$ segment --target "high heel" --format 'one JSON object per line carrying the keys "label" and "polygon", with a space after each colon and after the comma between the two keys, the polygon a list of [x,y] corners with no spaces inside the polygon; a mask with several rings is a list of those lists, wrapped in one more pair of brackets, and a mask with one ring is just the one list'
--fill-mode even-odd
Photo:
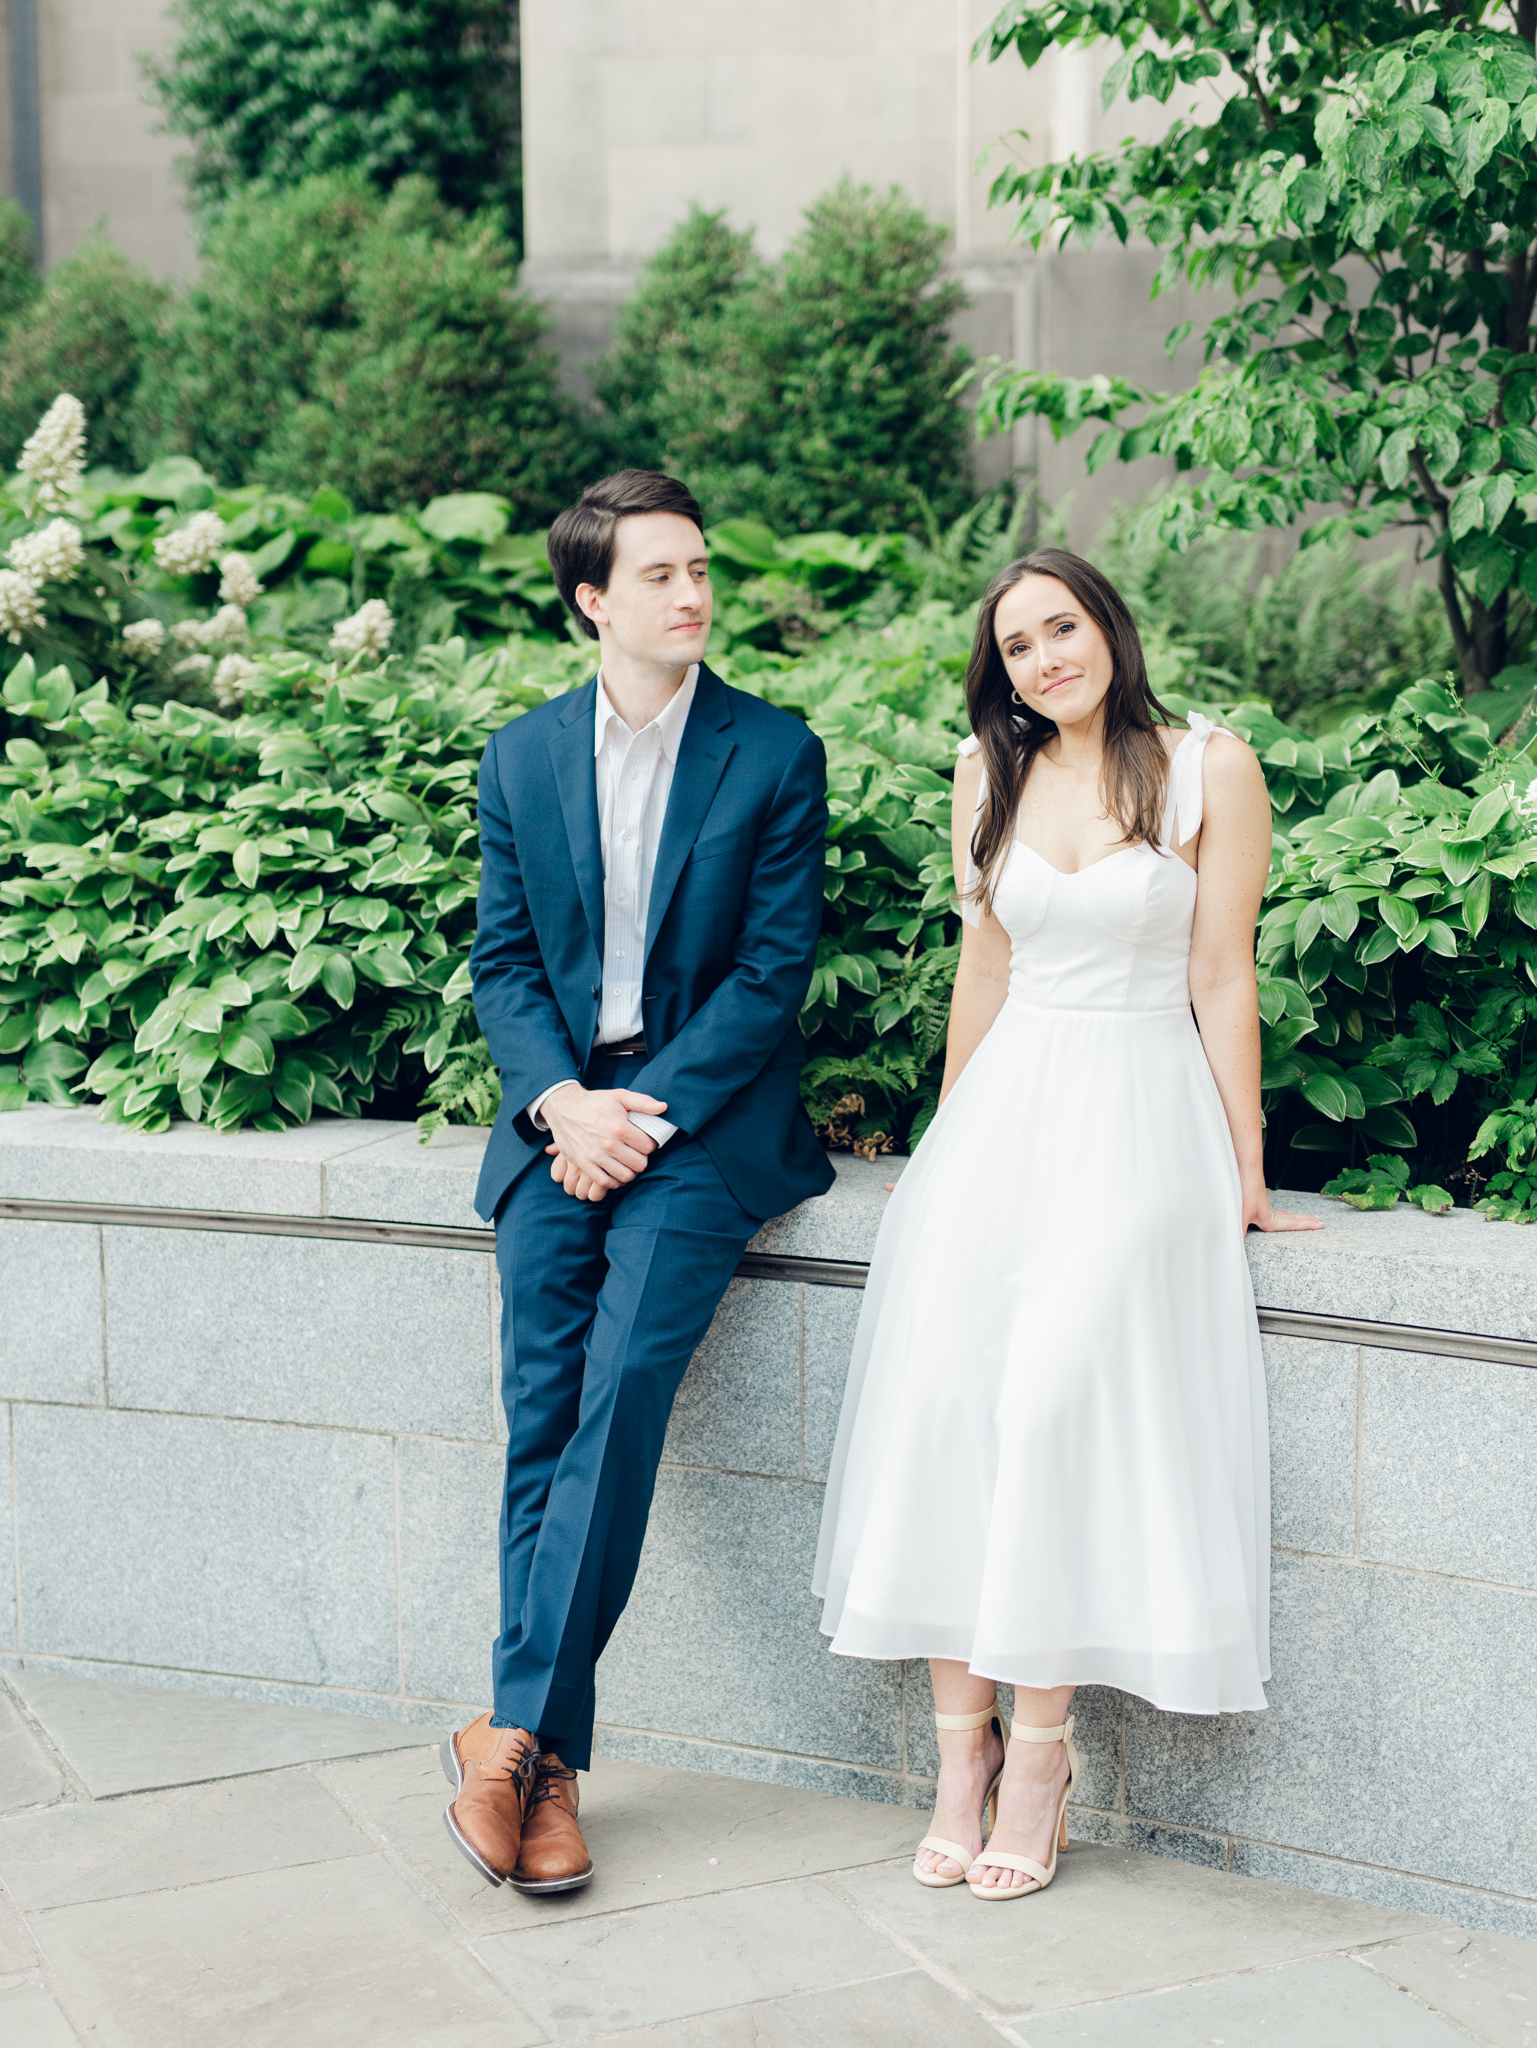
{"label": "high heel", "polygon": [[1080,1758],[1072,1739],[1075,1718],[1069,1715],[1060,1727],[1036,1728],[1013,1722],[1012,1733],[1017,1740],[1040,1743],[1061,1741],[1066,1749],[1070,1771],[1059,1801],[1049,1863],[1045,1865],[1015,1852],[997,1851],[985,1845],[971,1866],[1007,1868],[1024,1872],[1030,1881],[1020,1886],[983,1885],[972,1882],[968,1871],[967,1882],[975,1897],[989,1901],[1017,1898],[1042,1890],[1051,1884],[1056,1873],[1059,1848],[1067,1849],[1066,1808],[1080,1774]]}
{"label": "high heel", "polygon": [[[917,1848],[935,1850],[959,1865],[957,1875],[950,1876],[924,1870],[914,1861],[913,1874],[917,1881],[929,1888],[950,1888],[967,1881],[967,1872],[978,1860],[971,1852],[957,1844],[931,1834],[922,1839]],[[996,1719],[1006,1755],[1011,1732],[998,1715],[996,1696],[994,1702],[978,1713],[960,1716],[935,1713],[935,1727],[942,1730],[969,1730],[984,1727]],[[982,1827],[984,1842],[995,1820],[997,1795],[1002,1773],[1001,1765],[989,1786],[983,1802]]]}

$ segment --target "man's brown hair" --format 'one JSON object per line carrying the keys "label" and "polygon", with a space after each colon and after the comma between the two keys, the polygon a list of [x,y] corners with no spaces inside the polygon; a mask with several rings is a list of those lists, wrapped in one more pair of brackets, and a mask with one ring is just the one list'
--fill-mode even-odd
{"label": "man's brown hair", "polygon": [[558,515],[548,534],[547,551],[557,588],[581,630],[595,640],[599,630],[575,602],[578,585],[589,584],[600,590],[607,589],[614,562],[617,523],[624,517],[653,512],[672,512],[687,518],[703,530],[704,518],[698,502],[682,482],[663,473],[629,468],[588,485],[577,504]]}

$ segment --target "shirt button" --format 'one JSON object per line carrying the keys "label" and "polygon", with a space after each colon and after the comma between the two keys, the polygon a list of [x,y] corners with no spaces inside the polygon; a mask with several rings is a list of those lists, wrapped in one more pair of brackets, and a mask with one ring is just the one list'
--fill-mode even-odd
{"label": "shirt button", "polygon": [[617,901],[621,903],[627,901],[625,892],[618,892]]}
{"label": "shirt button", "polygon": [[623,841],[627,843],[633,839],[633,832],[629,830],[625,830],[621,836]]}

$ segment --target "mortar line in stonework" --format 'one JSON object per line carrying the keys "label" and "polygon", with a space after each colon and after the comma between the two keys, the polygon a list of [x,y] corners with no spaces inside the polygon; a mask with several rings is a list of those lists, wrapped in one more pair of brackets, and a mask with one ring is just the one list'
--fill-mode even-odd
{"label": "mortar line in stonework", "polygon": [[1025,2037],[998,2015],[995,2008],[960,1977],[874,1912],[829,1873],[819,1873],[817,1881],[868,1927],[887,1941],[934,1983],[1014,2048],[1030,2048]]}
{"label": "mortar line in stonework", "polygon": [[1364,1368],[1365,1347],[1358,1346],[1356,1364],[1355,1472],[1354,1519],[1354,1554],[1359,1558],[1362,1554],[1363,1526],[1364,1440]]}
{"label": "mortar line in stonework", "polygon": [[107,1270],[105,1256],[105,1229],[98,1225],[98,1249],[103,1386],[104,1405],[111,1406],[110,1359],[108,1328]]}
{"label": "mortar line in stonework", "polygon": [[18,1656],[24,1651],[19,1531],[20,1525],[19,1490],[17,1468],[15,1403],[7,1403],[8,1425],[8,1460],[12,1531],[12,1565],[16,1620],[15,1641]]}
{"label": "mortar line in stonework", "polygon": [[393,1508],[395,1584],[395,1607],[397,1650],[397,1692],[402,1699],[406,1697],[404,1662],[403,1616],[403,1580],[402,1557],[400,1445],[398,1437],[392,1439]]}
{"label": "mortar line in stonework", "polygon": [[[314,1711],[362,1711],[338,1702],[376,1702],[393,1710],[404,1706],[438,1711],[451,1718],[470,1708],[474,1702],[447,1700],[434,1695],[408,1695],[362,1686],[338,1686],[295,1678],[275,1679],[262,1674],[175,1665],[141,1665],[121,1659],[80,1657],[44,1651],[14,1652],[0,1651],[0,1672],[13,1663],[35,1670],[56,1669],[67,1675],[93,1676],[106,1684],[139,1684],[139,1679],[119,1676],[124,1673],[140,1673],[153,1690],[158,1680],[163,1690],[195,1692],[204,1697],[235,1699],[250,1704],[294,1705],[291,1699],[270,1700],[268,1693],[304,1693],[329,1704]],[[174,1677],[265,1689],[259,1692],[222,1692],[195,1685],[164,1685],[163,1680]],[[395,1712],[361,1716],[391,1725],[430,1727],[432,1723],[408,1721]]]}
{"label": "mortar line in stonework", "polygon": [[797,1308],[798,1398],[798,1477],[806,1478],[805,1383],[805,1288],[803,1283],[796,1286]]}
{"label": "mortar line in stonework", "polygon": [[1537,1588],[1508,1582],[1474,1578],[1459,1574],[1400,1564],[1390,1561],[1331,1552],[1315,1552],[1298,1548],[1273,1544],[1271,1554],[1319,1561],[1342,1567],[1428,1580],[1486,1591],[1512,1594],[1537,1600]]}

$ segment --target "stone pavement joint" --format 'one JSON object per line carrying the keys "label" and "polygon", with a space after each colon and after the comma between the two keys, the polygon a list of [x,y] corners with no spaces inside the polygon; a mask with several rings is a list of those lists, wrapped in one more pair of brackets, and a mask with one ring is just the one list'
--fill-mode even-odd
{"label": "stone pavement joint", "polygon": [[904,1808],[601,1756],[583,1783],[583,1816],[599,1873],[583,1893],[541,1901],[483,1885],[441,1826],[448,1789],[421,1729],[21,1669],[0,1686],[0,2039],[10,2048],[544,2048],[1147,2048],[1296,2048],[1537,2048],[1537,1943],[1117,1847],[1075,1843],[1049,1891],[993,1912],[963,1890],[924,1891],[908,1875],[921,1818]]}

